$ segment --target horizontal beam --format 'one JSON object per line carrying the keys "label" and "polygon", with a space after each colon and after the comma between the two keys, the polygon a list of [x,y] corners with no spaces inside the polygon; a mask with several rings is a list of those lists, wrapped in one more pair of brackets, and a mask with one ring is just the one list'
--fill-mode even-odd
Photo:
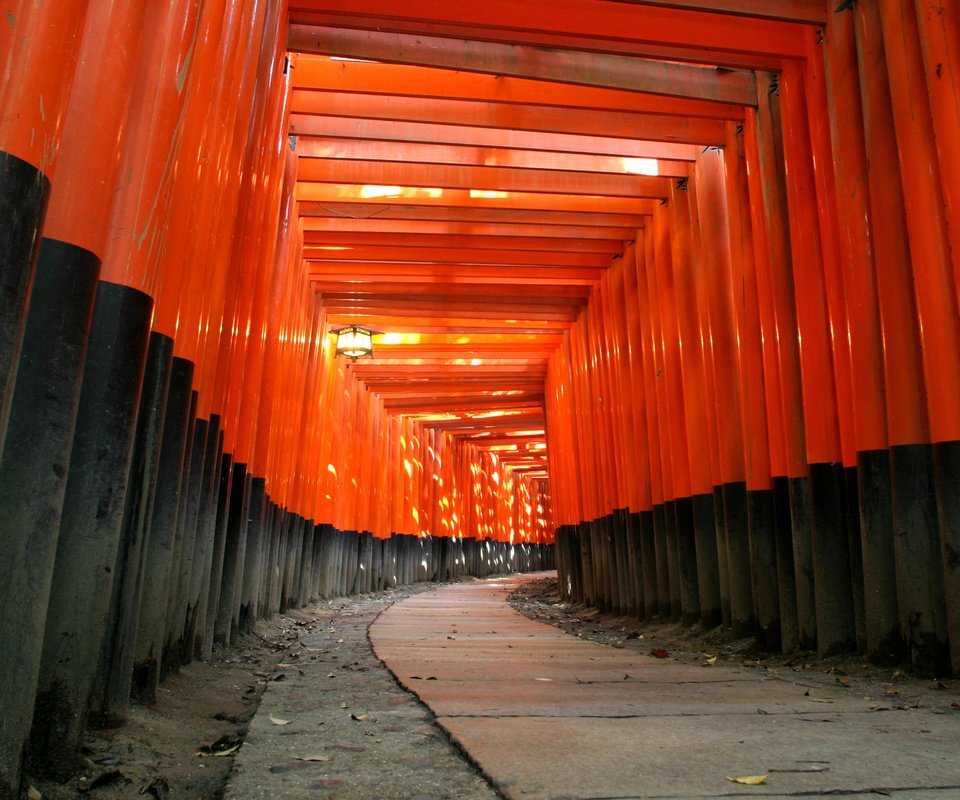
{"label": "horizontal beam", "polygon": [[385,407],[396,410],[403,410],[410,413],[443,411],[453,413],[483,410],[513,409],[535,407],[542,409],[544,397],[543,393],[529,393],[519,396],[497,398],[486,395],[479,395],[453,399],[432,400],[421,397],[408,398],[392,395],[384,400]]}
{"label": "horizontal beam", "polygon": [[342,325],[367,322],[373,327],[379,325],[379,329],[387,328],[396,333],[426,333],[471,335],[480,332],[488,332],[502,334],[549,334],[569,329],[571,322],[532,322],[518,321],[514,323],[506,324],[501,321],[463,321],[459,323],[455,320],[433,324],[431,320],[413,320],[391,322],[389,317],[383,318],[376,316],[367,317],[344,314],[335,314],[330,316],[331,322]]}
{"label": "horizontal beam", "polygon": [[519,325],[542,325],[546,323],[568,323],[575,319],[579,311],[578,303],[568,301],[551,305],[533,302],[515,303],[503,303],[494,308],[484,303],[464,302],[462,298],[445,297],[421,302],[417,299],[411,301],[403,297],[396,297],[385,300],[368,301],[365,297],[352,297],[348,299],[336,299],[327,294],[321,300],[329,316],[356,314],[365,316],[387,318],[396,323],[413,324],[420,322],[436,325],[456,324],[461,326],[514,324]]}
{"label": "horizontal beam", "polygon": [[446,69],[626,91],[753,107],[757,103],[756,82],[752,72],[724,70],[617,55],[550,49],[532,46],[413,34],[293,24],[288,29],[288,49],[293,51]]}
{"label": "horizontal beam", "polygon": [[402,285],[423,283],[442,286],[453,284],[483,285],[490,284],[509,286],[524,284],[551,286],[592,285],[600,280],[606,270],[599,268],[532,267],[509,266],[409,265],[371,264],[361,263],[351,264],[348,271],[343,265],[318,262],[308,262],[308,273],[310,278],[329,282],[339,280],[352,286],[358,283],[389,281]]}
{"label": "horizontal beam", "polygon": [[[487,101],[501,103],[563,106],[579,110],[599,109],[724,119],[742,119],[745,111],[739,103],[706,102],[700,99],[645,93],[641,90],[591,85],[575,85],[576,81],[559,83],[511,76],[505,72],[486,74],[458,69],[439,69],[401,64],[339,61],[307,54],[295,55],[292,81],[294,89],[400,95],[412,98],[438,98]],[[573,56],[594,62],[613,59],[632,68],[656,62],[598,53],[563,53],[559,51],[543,51],[553,57]],[[680,67],[681,70],[698,70],[713,79],[719,75],[714,69],[700,67]],[[472,42],[470,46],[515,49],[509,45]],[[753,73],[744,72],[749,82],[754,83]],[[570,68],[564,75],[583,75]],[[631,70],[628,74],[632,80],[637,73]],[[734,73],[721,73],[724,78]]]}
{"label": "horizontal beam", "polygon": [[442,207],[464,206],[474,208],[489,208],[586,212],[597,215],[612,214],[625,214],[642,215],[648,212],[651,203],[655,204],[660,201],[640,198],[521,192],[507,192],[503,197],[496,195],[472,196],[468,191],[456,189],[430,191],[440,187],[386,187],[385,193],[369,196],[371,186],[359,184],[298,183],[295,192],[296,200],[326,204],[347,201],[353,204],[372,207],[371,214],[376,214],[379,207],[397,202],[407,205]]}
{"label": "horizontal beam", "polygon": [[506,130],[543,132],[585,136],[629,138],[706,146],[721,146],[725,139],[725,122],[721,120],[619,111],[593,110],[589,113],[572,113],[570,109],[545,105],[516,105],[463,100],[423,99],[412,102],[405,97],[336,93],[322,93],[294,90],[291,97],[291,129],[293,133],[310,132],[299,127],[299,117],[306,116],[321,118],[326,116],[438,125],[452,125]]}
{"label": "horizontal beam", "polygon": [[639,6],[647,6],[698,11],[705,11],[743,17],[750,17],[808,24],[821,25],[827,21],[827,2],[822,0],[751,0],[607,0],[607,2],[616,2]]}
{"label": "horizontal beam", "polygon": [[580,267],[606,268],[610,265],[612,254],[512,249],[508,250],[457,248],[391,245],[355,245],[333,250],[328,246],[305,243],[303,250],[305,258],[313,264],[340,264],[349,269],[349,262],[365,262],[376,266],[386,262],[403,269],[407,263],[413,271],[423,265],[475,266],[480,265],[498,265]]}
{"label": "horizontal beam", "polygon": [[377,162],[339,159],[309,158],[299,160],[298,181],[302,183],[314,182],[375,185],[423,186],[467,190],[613,196],[635,198],[664,198],[669,194],[671,178],[637,175],[615,175],[553,170],[538,170],[491,166],[424,165],[413,163]]}
{"label": "horizontal beam", "polygon": [[301,223],[305,232],[315,233],[320,236],[334,234],[355,235],[412,236],[417,238],[442,236],[474,238],[482,238],[489,236],[494,239],[509,238],[521,239],[536,237],[555,242],[560,249],[566,241],[595,243],[598,248],[605,245],[621,251],[624,241],[634,239],[637,230],[627,227],[593,227],[569,225],[530,224],[502,222],[481,222],[379,218],[356,219],[339,216],[301,216]]}
{"label": "horizontal beam", "polygon": [[325,199],[321,201],[300,203],[301,217],[329,217],[360,222],[383,220],[427,220],[481,224],[500,223],[527,225],[574,226],[604,228],[612,226],[634,230],[644,227],[647,217],[653,214],[658,201],[638,201],[638,213],[601,214],[578,211],[547,210],[540,208],[517,208],[439,205],[373,202],[367,201],[361,202]]}
{"label": "horizontal beam", "polygon": [[[621,175],[640,174],[639,170],[648,166],[645,160],[600,155],[500,148],[492,152],[489,148],[452,145],[300,136],[297,140],[296,154],[302,158],[321,158],[431,165],[494,166],[533,170],[554,170]],[[690,162],[684,160],[650,159],[650,168],[656,167],[656,175],[672,177],[687,177],[690,173]]]}
{"label": "horizontal beam", "polygon": [[413,296],[424,295],[471,296],[476,299],[492,302],[501,302],[503,297],[526,298],[544,296],[578,298],[588,298],[591,293],[591,287],[582,285],[564,285],[547,287],[533,283],[529,284],[501,285],[495,284],[479,285],[466,283],[424,284],[401,283],[390,280],[352,284],[346,284],[342,281],[311,279],[310,284],[313,291],[324,293],[331,292],[339,295],[390,294]]}
{"label": "horizontal beam", "polygon": [[[397,307],[401,308],[406,304],[430,304],[448,305],[452,308],[464,306],[474,308],[483,306],[486,302],[485,298],[480,297],[460,296],[442,291],[407,297],[398,296],[394,293],[379,294],[375,293],[354,294],[348,289],[342,292],[329,292],[324,295],[324,301],[346,304],[358,303],[361,307],[365,303],[397,303]],[[497,300],[497,309],[502,308],[504,313],[518,312],[522,308],[534,304],[540,307],[551,307],[562,309],[574,305],[578,306],[586,304],[586,297],[563,296],[561,293],[534,297],[517,297],[505,296]]]}
{"label": "horizontal beam", "polygon": [[480,380],[466,381],[462,380],[440,379],[410,383],[408,378],[400,376],[393,379],[361,378],[369,389],[387,398],[399,395],[413,397],[418,395],[435,398],[441,396],[454,398],[466,396],[473,396],[481,392],[487,392],[492,399],[513,397],[532,392],[543,392],[544,384],[541,377],[529,380],[512,379],[507,386],[496,376]]}
{"label": "horizontal beam", "polygon": [[427,423],[423,421],[424,426],[440,430],[451,431],[489,431],[494,432],[507,431],[521,427],[544,425],[544,417],[542,413],[538,415],[527,415],[514,417],[498,418],[498,421],[475,420],[440,421]]}
{"label": "horizontal beam", "polygon": [[290,132],[299,136],[324,136],[365,140],[381,140],[462,145],[493,148],[528,149],[556,152],[582,153],[641,158],[665,158],[693,161],[701,148],[694,144],[646,139],[637,131],[632,131],[629,136],[615,137],[610,130],[596,135],[584,135],[542,130],[520,130],[489,127],[453,127],[449,125],[398,120],[341,117],[330,115],[292,114],[290,120]]}
{"label": "horizontal beam", "polygon": [[532,348],[525,350],[488,352],[480,348],[476,349],[465,348],[461,351],[451,348],[440,348],[436,346],[425,345],[421,346],[400,347],[378,350],[378,357],[399,358],[405,358],[418,360],[444,358],[461,358],[475,360],[483,360],[496,356],[524,358],[530,360],[541,359],[545,361],[555,349],[555,345],[545,345],[541,348]]}
{"label": "horizontal beam", "polygon": [[[794,58],[803,58],[808,27],[774,20],[736,18],[729,15],[681,9],[611,3],[606,0],[584,0],[559,12],[555,0],[486,0],[482,3],[452,3],[448,0],[424,0],[400,6],[393,0],[291,0],[289,7],[290,20],[295,24],[302,20],[345,27],[359,27],[358,20],[375,29],[431,33],[439,28],[456,29],[474,38],[489,40],[498,38],[519,42],[538,42],[545,35],[552,37],[556,47],[592,39],[595,48],[610,47],[604,39],[627,47],[635,45],[629,52],[657,54],[666,57],[664,48],[671,48],[682,61],[684,53],[695,51],[697,63],[717,63],[704,57],[705,52],[713,52],[716,59],[725,53]],[[766,5],[777,6],[780,0],[773,0]]]}
{"label": "horizontal beam", "polygon": [[337,231],[321,231],[304,225],[304,246],[317,245],[335,247],[379,246],[416,248],[425,251],[453,248],[471,250],[506,250],[556,253],[615,254],[622,253],[623,243],[598,238],[562,239],[539,236],[461,235],[410,233],[383,233],[361,230],[353,232]]}

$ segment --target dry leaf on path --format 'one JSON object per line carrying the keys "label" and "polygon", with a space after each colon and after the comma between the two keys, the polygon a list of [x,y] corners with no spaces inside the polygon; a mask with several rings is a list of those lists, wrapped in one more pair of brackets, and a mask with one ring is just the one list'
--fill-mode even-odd
{"label": "dry leaf on path", "polygon": [[279,726],[290,724],[290,720],[270,716],[269,718],[272,723]]}
{"label": "dry leaf on path", "polygon": [[309,762],[325,762],[329,760],[329,757],[324,755],[312,755],[308,756],[296,756],[294,760]]}
{"label": "dry leaf on path", "polygon": [[714,655],[709,657],[705,661],[705,665],[711,666],[716,664],[718,660],[718,656]]}
{"label": "dry leaf on path", "polygon": [[769,775],[767,774],[761,774],[763,775],[741,776],[742,777],[725,776],[726,780],[737,784],[750,785],[758,785],[765,784]]}
{"label": "dry leaf on path", "polygon": [[662,659],[669,657],[668,651],[662,648],[652,648],[650,651],[650,655]]}

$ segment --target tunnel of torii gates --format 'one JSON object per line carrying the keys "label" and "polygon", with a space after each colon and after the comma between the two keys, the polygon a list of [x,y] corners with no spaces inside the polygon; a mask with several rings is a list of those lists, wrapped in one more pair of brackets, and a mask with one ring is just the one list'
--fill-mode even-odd
{"label": "tunnel of torii gates", "polygon": [[[162,676],[276,612],[319,599],[427,580],[557,566],[563,596],[607,611],[728,627],[773,649],[854,650],[934,676],[960,671],[960,3],[937,0],[483,0],[169,0],[5,0],[0,6],[0,538],[0,798],[13,798],[24,773],[70,771],[83,727],[121,720],[132,697],[150,700]],[[336,357],[334,330],[355,322],[378,332],[373,359]]]}

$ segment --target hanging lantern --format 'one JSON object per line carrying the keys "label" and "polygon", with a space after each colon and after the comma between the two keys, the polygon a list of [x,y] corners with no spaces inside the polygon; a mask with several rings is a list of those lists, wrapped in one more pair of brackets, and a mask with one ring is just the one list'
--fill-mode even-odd
{"label": "hanging lantern", "polygon": [[372,357],[373,353],[372,340],[373,331],[358,325],[354,324],[333,331],[337,336],[336,354],[348,356],[354,362],[359,358]]}

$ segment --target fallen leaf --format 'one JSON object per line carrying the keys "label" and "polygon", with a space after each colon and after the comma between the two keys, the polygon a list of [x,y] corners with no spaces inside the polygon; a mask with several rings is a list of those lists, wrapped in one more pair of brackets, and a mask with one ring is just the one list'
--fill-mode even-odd
{"label": "fallen leaf", "polygon": [[296,756],[295,759],[299,761],[312,762],[324,762],[329,760],[329,757],[322,755],[311,755],[309,756]]}
{"label": "fallen leaf", "polygon": [[200,751],[195,754],[200,757],[223,757],[231,755],[241,748],[239,743],[238,743],[223,750],[219,750],[211,753]]}
{"label": "fallen leaf", "polygon": [[544,677],[536,677],[538,678],[534,678],[534,680],[544,682],[552,682],[552,679]]}
{"label": "fallen leaf", "polygon": [[662,648],[652,648],[649,654],[657,658],[662,659],[669,657],[668,651]]}
{"label": "fallen leaf", "polygon": [[710,666],[717,664],[718,656],[716,655],[708,657],[705,661],[705,665]]}
{"label": "fallen leaf", "polygon": [[368,719],[368,715],[364,714],[351,714],[351,719],[357,721],[364,721]]}
{"label": "fallen leaf", "polygon": [[763,775],[741,776],[742,777],[725,776],[726,780],[737,784],[750,785],[758,785],[765,784],[769,775],[767,774],[761,774]]}
{"label": "fallen leaf", "polygon": [[270,716],[269,718],[272,723],[279,726],[290,724],[290,720]]}
{"label": "fallen leaf", "polygon": [[810,701],[813,702],[825,704],[830,704],[833,702],[832,700],[816,698],[810,697]]}
{"label": "fallen leaf", "polygon": [[960,710],[960,702],[956,701],[955,701],[950,704],[950,707],[956,710]]}
{"label": "fallen leaf", "polygon": [[899,694],[899,690],[895,689],[888,689],[883,692],[883,695],[888,696],[892,696],[897,695]]}
{"label": "fallen leaf", "polygon": [[28,800],[42,800],[42,795],[36,788],[31,785],[28,788],[27,796]]}

